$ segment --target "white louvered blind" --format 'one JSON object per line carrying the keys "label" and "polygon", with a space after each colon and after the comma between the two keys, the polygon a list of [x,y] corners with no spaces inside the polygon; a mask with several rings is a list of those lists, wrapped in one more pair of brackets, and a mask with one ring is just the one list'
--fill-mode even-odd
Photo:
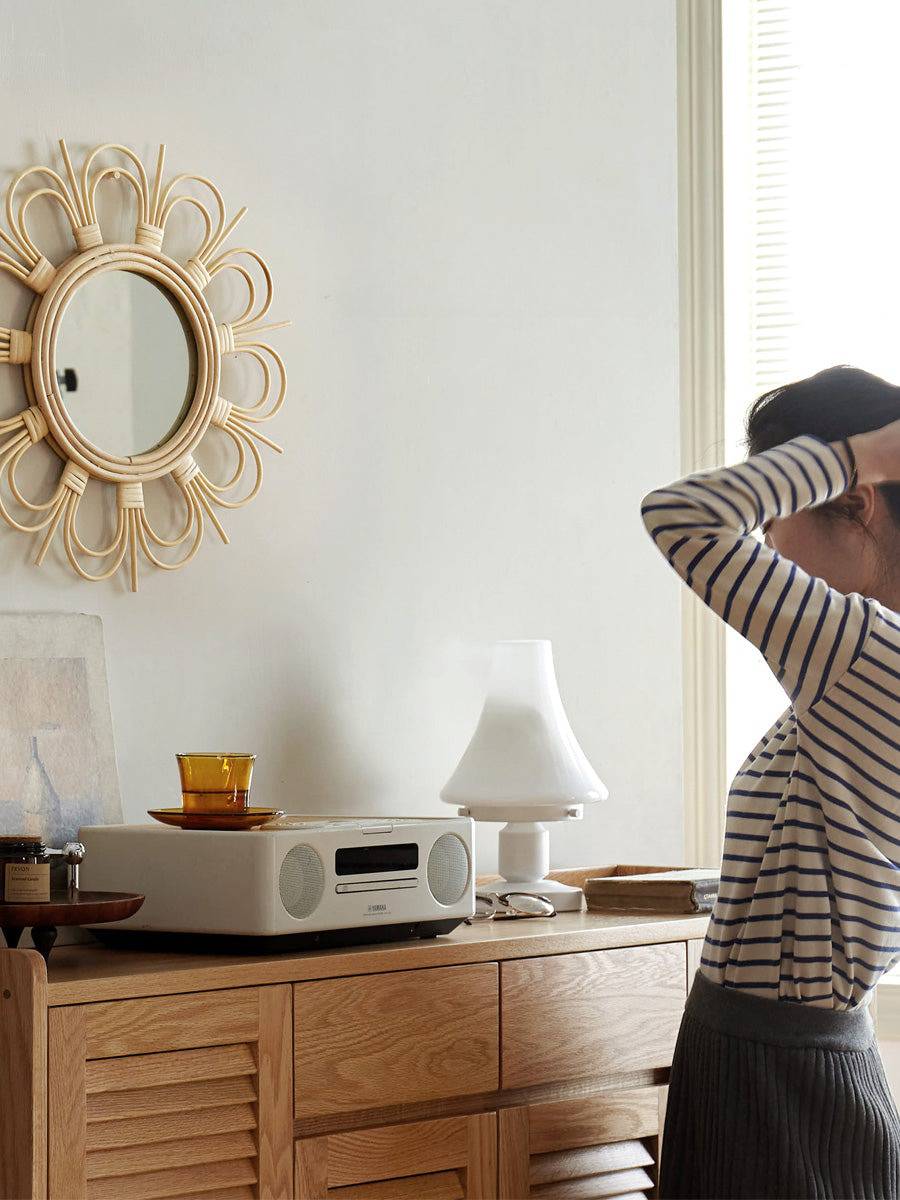
{"label": "white louvered blind", "polygon": [[[723,0],[723,92],[726,459],[742,458],[743,418],[754,397],[775,386],[838,363],[851,363],[900,383],[900,0]],[[734,635],[727,641],[727,761],[732,773],[786,701],[761,660]]]}

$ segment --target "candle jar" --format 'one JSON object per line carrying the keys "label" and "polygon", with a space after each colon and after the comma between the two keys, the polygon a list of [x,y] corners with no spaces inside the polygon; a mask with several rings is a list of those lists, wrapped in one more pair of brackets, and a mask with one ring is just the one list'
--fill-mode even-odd
{"label": "candle jar", "polygon": [[50,874],[49,857],[43,840],[38,836],[14,835],[0,837],[0,901],[8,903],[23,903],[50,902]]}

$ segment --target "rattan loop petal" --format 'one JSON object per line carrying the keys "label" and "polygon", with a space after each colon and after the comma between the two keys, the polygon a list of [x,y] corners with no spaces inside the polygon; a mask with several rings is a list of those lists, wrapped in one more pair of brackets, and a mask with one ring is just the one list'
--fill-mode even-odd
{"label": "rattan loop petal", "polygon": [[56,268],[42,254],[24,281],[35,293],[42,294],[48,289],[56,274]]}
{"label": "rattan loop petal", "polygon": [[24,365],[30,361],[32,353],[32,337],[29,332],[12,328],[9,332],[9,363]]}
{"label": "rattan loop petal", "polygon": [[220,395],[216,399],[213,405],[210,423],[220,428],[226,427],[234,406]]}
{"label": "rattan loop petal", "polygon": [[135,239],[136,244],[143,247],[147,247],[157,250],[161,249],[164,234],[164,230],[161,227],[140,221],[136,224]]}
{"label": "rattan loop petal", "polygon": [[71,462],[67,462],[62,474],[60,482],[63,487],[80,496],[84,493],[88,480],[88,476],[86,472],[76,464]]}
{"label": "rattan loop petal", "polygon": [[185,264],[185,270],[197,286],[201,292],[207,287],[211,279],[211,275],[203,263],[195,257],[191,257]]}
{"label": "rattan loop petal", "polygon": [[172,476],[181,487],[185,487],[191,480],[195,478],[200,471],[199,465],[191,455],[186,455],[183,459],[172,468]]}
{"label": "rattan loop petal", "polygon": [[78,250],[83,252],[103,244],[103,237],[99,224],[95,222],[74,228],[74,237]]}
{"label": "rattan loop petal", "polygon": [[45,419],[40,409],[33,405],[22,412],[21,417],[24,426],[32,443],[35,444],[43,439],[48,434],[48,427]]}
{"label": "rattan loop petal", "polygon": [[130,482],[117,484],[117,504],[120,509],[144,509],[143,487],[140,482]]}
{"label": "rattan loop petal", "polygon": [[233,326],[229,323],[222,323],[218,325],[219,345],[222,354],[234,353],[235,348],[235,339]]}

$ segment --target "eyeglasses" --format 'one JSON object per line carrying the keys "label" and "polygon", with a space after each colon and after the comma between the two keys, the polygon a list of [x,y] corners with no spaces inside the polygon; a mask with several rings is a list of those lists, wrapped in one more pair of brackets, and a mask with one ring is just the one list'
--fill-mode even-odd
{"label": "eyeglasses", "polygon": [[556,910],[553,904],[547,897],[525,893],[511,892],[500,894],[475,894],[475,913],[466,923],[496,919],[534,918],[539,917],[547,918],[556,916]]}

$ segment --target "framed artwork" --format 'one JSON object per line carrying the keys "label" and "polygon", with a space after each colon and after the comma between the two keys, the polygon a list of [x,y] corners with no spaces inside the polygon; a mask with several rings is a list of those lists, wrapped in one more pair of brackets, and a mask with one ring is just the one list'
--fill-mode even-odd
{"label": "framed artwork", "polygon": [[0,614],[0,834],[23,833],[42,836],[47,844],[57,848],[76,837],[80,826],[122,822],[122,811],[115,755],[101,618],[82,614]]}

